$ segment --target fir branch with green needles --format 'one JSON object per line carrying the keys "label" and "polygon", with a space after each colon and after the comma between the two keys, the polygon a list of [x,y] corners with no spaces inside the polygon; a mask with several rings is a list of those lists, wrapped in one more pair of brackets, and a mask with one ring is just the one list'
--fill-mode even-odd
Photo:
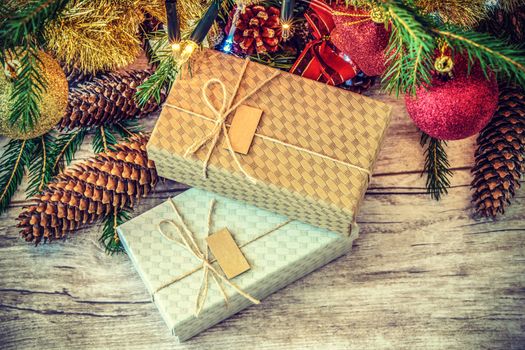
{"label": "fir branch with green needles", "polygon": [[129,119],[112,125],[114,131],[119,134],[121,138],[129,138],[137,135],[143,132],[143,128],[139,122],[138,120],[130,119]]}
{"label": "fir branch with green needles", "polygon": [[488,78],[489,70],[495,73],[498,77],[512,82],[516,82],[518,85],[525,86],[525,50],[519,48],[489,34],[463,30],[462,28],[453,26],[447,26],[447,28],[441,29],[436,28],[432,30],[438,35],[445,40],[448,46],[452,48],[454,52],[466,54],[469,60],[469,66],[480,63],[479,64]]}
{"label": "fir branch with green needles", "polygon": [[107,125],[105,126],[101,126],[95,129],[92,142],[92,146],[95,153],[106,152],[113,149],[113,145],[117,144],[117,138],[116,133],[113,129],[111,125]]}
{"label": "fir branch with green needles", "polygon": [[122,209],[114,208],[114,211],[110,214],[104,219],[104,224],[101,237],[100,236],[99,241],[105,248],[106,252],[110,254],[119,253],[125,251],[120,241],[116,228],[125,222],[130,219],[130,215],[126,209]]}
{"label": "fir branch with green needles", "polygon": [[13,51],[13,59],[16,59],[20,64],[16,71],[16,76],[13,82],[13,88],[11,94],[12,105],[8,119],[11,126],[19,128],[22,131],[28,131],[36,124],[40,116],[39,105],[41,100],[41,96],[46,90],[47,86],[47,82],[41,72],[42,64],[38,57],[38,47],[33,41],[29,41],[24,48],[18,48]]}
{"label": "fir branch with green needles", "polygon": [[9,10],[13,11],[0,23],[0,43],[3,51],[13,49],[18,46],[24,46],[30,36],[40,37],[44,25],[53,19],[57,17],[59,13],[63,10],[70,0],[41,0],[26,2],[25,6],[18,3],[12,0],[8,0],[3,7],[5,11]]}
{"label": "fir branch with green needles", "polygon": [[75,154],[78,150],[82,144],[85,137],[87,133],[85,129],[79,129],[72,132],[60,134],[56,137],[55,141],[55,145],[53,148],[53,158],[52,156],[53,163],[52,170],[54,176],[61,171],[65,166],[70,164]]}
{"label": "fir branch with green needles", "polygon": [[30,163],[28,167],[29,175],[29,183],[26,192],[27,196],[29,197],[41,192],[46,184],[51,180],[54,174],[53,174],[55,138],[51,133],[47,133],[35,139],[34,138],[35,148],[31,156]]}
{"label": "fir branch with green needles", "polygon": [[435,47],[435,39],[427,29],[429,25],[425,19],[418,14],[416,10],[406,5],[401,0],[397,0],[381,5],[392,23],[393,28],[385,54],[387,58],[386,62],[387,68],[383,78],[385,85],[385,90],[396,95],[403,93],[415,94],[417,88],[422,85],[430,83],[433,59]]}
{"label": "fir branch with green needles", "polygon": [[21,183],[25,172],[25,168],[29,165],[35,145],[34,140],[19,140],[13,139],[4,147],[4,151],[0,159],[0,213],[4,212],[7,209],[12,197]]}
{"label": "fir branch with green needles", "polygon": [[289,70],[293,65],[298,56],[285,53],[283,54],[271,54],[267,53],[261,54],[255,54],[250,56],[251,60],[271,67],[285,70]]}
{"label": "fir branch with green needles", "polygon": [[161,92],[165,89],[169,91],[177,76],[179,70],[177,63],[173,57],[172,50],[168,42],[168,38],[165,31],[158,31],[148,35],[148,39],[154,44],[151,45],[152,51],[152,58],[151,63],[157,66],[155,72],[138,87],[135,98],[139,106],[144,106],[153,96],[158,103],[161,103]]}
{"label": "fir branch with green needles", "polygon": [[446,147],[446,142],[432,137],[422,131],[420,143],[425,149],[424,154],[426,159],[424,166],[424,172],[427,176],[426,183],[427,193],[430,194],[431,198],[439,201],[443,195],[448,193],[448,189],[450,186],[450,178],[452,174],[445,147]]}

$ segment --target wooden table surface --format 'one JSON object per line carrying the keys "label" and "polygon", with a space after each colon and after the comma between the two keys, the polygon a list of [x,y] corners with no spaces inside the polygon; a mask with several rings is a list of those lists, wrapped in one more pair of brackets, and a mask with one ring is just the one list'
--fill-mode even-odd
{"label": "wooden table surface", "polygon": [[[182,345],[177,344],[152,303],[144,286],[126,254],[107,256],[97,241],[102,228],[96,226],[77,232],[66,241],[34,247],[22,241],[15,227],[15,218],[27,202],[19,193],[6,213],[0,218],[0,348],[40,349],[61,348],[198,349],[242,349],[248,346],[259,349],[524,349],[525,343],[525,190],[520,191],[505,216],[496,222],[471,220],[470,193],[470,167],[473,162],[474,138],[449,144],[449,155],[454,172],[450,194],[440,202],[433,201],[425,194],[424,179],[420,177],[423,161],[418,132],[408,118],[402,101],[376,94],[378,98],[394,104],[394,117],[358,220],[362,230],[352,252],[269,297],[260,305],[251,307],[222,322]],[[185,186],[169,181],[159,185],[156,192],[142,201],[135,213],[139,214],[183,190]],[[85,144],[78,158],[91,156],[90,144]],[[144,122],[151,128],[156,116],[152,116]]]}

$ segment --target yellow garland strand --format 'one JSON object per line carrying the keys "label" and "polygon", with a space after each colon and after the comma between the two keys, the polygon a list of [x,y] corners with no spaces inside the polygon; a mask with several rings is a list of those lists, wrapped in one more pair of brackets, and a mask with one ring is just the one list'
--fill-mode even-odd
{"label": "yellow garland strand", "polygon": [[487,8],[485,0],[416,0],[416,6],[422,10],[424,14],[438,13],[444,22],[466,27],[472,27],[487,16]]}
{"label": "yellow garland strand", "polygon": [[86,72],[95,72],[103,70],[110,70],[125,66],[133,61],[140,53],[140,42],[138,37],[139,27],[144,18],[144,14],[136,6],[136,0],[104,0],[90,1],[80,0],[70,2],[61,15],[47,26],[44,34],[48,46],[60,60],[67,62],[73,62],[82,70]]}

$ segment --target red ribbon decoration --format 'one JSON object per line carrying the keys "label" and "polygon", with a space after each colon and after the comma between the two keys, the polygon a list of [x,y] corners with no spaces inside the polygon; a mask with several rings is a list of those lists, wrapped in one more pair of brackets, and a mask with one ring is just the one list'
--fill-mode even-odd
{"label": "red ribbon decoration", "polygon": [[332,85],[338,85],[354,77],[357,73],[357,67],[354,62],[343,59],[340,55],[340,51],[333,45],[329,39],[329,34],[335,27],[332,15],[332,8],[320,0],[312,0],[310,4],[310,11],[304,15],[309,24],[315,39],[307,44],[297,60],[291,68],[290,72],[311,79],[323,82]]}

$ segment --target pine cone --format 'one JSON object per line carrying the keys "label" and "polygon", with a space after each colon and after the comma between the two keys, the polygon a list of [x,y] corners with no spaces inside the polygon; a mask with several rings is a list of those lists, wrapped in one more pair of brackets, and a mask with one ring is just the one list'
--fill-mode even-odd
{"label": "pine cone", "polygon": [[515,192],[520,186],[520,179],[525,170],[525,93],[523,89],[516,87],[501,87],[499,104],[498,109],[490,123],[482,130],[477,140],[478,147],[475,154],[475,164],[472,171],[474,177],[470,187],[474,190],[472,198],[476,213],[480,216],[495,218],[499,213],[503,214]]}
{"label": "pine cone", "polygon": [[[150,70],[142,71],[136,71],[117,73],[107,73],[93,79],[93,81],[83,83],[70,90],[66,112],[64,116],[57,126],[59,130],[70,129],[81,127],[90,127],[119,122],[120,121],[144,116],[156,110],[160,106],[153,97],[142,107],[138,106],[135,100],[135,95],[138,86],[142,84],[152,73]],[[161,98],[161,102],[165,101],[166,95],[163,91]]]}
{"label": "pine cone", "polygon": [[314,39],[313,35],[311,34],[311,30],[310,26],[307,21],[302,21],[295,23],[292,27],[292,37],[290,41],[297,50],[297,52],[301,52],[305,49],[306,44]]}
{"label": "pine cone", "polygon": [[[260,5],[251,5],[245,7],[245,12],[239,14],[239,18],[235,24],[235,28],[233,40],[233,51],[236,53],[248,54],[270,52],[276,52],[279,48],[279,44],[281,40],[280,9],[272,6],[268,7]],[[230,15],[229,21],[225,29],[225,34],[229,33],[236,8],[235,6]]]}
{"label": "pine cone", "polygon": [[478,31],[487,32],[497,36],[503,37],[509,40],[513,43],[523,46],[525,41],[525,5],[521,5],[510,11],[500,8],[494,9],[485,20],[481,22],[478,28]]}
{"label": "pine cone", "polygon": [[62,62],[59,62],[66,76],[70,90],[74,88],[78,85],[85,82],[93,81],[97,76],[97,75],[89,73],[84,72],[72,64],[66,64]]}
{"label": "pine cone", "polygon": [[116,209],[127,207],[131,208],[139,197],[147,195],[156,185],[158,178],[154,163],[147,158],[146,148],[147,138],[142,136],[137,136],[126,142],[116,145],[114,151],[103,152],[88,160],[75,165],[58,175],[35,200],[35,204],[25,208],[18,218],[22,236],[28,241],[37,244],[42,240],[46,241],[65,237],[67,233],[105,217]]}

